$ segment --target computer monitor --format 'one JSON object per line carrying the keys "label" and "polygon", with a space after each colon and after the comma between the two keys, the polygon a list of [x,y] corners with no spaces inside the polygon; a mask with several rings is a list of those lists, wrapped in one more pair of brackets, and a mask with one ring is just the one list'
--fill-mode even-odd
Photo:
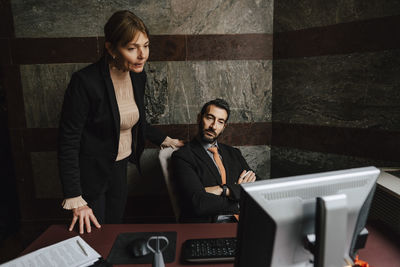
{"label": "computer monitor", "polygon": [[235,263],[235,267],[307,267],[312,266],[335,267],[346,266],[353,262],[357,239],[360,233],[364,228],[373,196],[376,182],[380,172],[377,168],[373,167],[351,169],[267,180],[242,184],[241,201],[241,210],[237,236],[238,240],[238,249]]}

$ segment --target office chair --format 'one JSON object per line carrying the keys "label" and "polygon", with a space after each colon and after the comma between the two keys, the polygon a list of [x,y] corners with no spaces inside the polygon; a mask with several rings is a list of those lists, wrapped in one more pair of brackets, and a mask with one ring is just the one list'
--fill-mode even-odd
{"label": "office chair", "polygon": [[178,197],[176,188],[173,180],[171,164],[170,164],[172,152],[173,153],[178,148],[174,149],[169,147],[161,150],[160,149],[159,155],[159,159],[161,167],[167,188],[171,203],[173,210],[175,216],[176,222],[179,222],[180,214],[180,210]]}

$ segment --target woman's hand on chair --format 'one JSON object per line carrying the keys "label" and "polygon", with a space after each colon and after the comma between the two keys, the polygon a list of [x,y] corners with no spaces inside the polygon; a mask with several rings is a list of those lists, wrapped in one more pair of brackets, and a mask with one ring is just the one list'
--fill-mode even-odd
{"label": "woman's hand on chair", "polygon": [[161,149],[165,148],[170,147],[174,149],[180,147],[182,147],[184,144],[185,143],[181,140],[177,139],[173,139],[168,136],[167,136],[161,145]]}

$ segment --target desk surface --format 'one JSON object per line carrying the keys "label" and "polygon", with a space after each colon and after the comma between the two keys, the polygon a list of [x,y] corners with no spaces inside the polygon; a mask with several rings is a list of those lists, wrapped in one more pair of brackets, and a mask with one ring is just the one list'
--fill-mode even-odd
{"label": "desk surface", "polygon": [[[211,237],[226,237],[235,236],[237,227],[236,223],[230,223],[226,224],[131,224],[109,225],[102,225],[102,229],[95,229],[89,234],[80,235],[83,239],[106,259],[118,234],[125,232],[173,231],[177,231],[177,244],[175,262],[165,266],[219,266],[217,267],[233,266],[233,264],[218,264],[196,265],[183,265],[179,263],[182,243],[187,239]],[[367,261],[373,267],[400,267],[400,248],[394,244],[373,227],[367,227],[370,232],[365,250],[359,250],[360,259]],[[23,255],[38,249],[77,235],[77,232],[69,232],[66,225],[52,225],[37,239],[23,251]],[[129,266],[150,266],[150,264],[144,265],[135,264]],[[127,265],[116,265],[122,267]]]}

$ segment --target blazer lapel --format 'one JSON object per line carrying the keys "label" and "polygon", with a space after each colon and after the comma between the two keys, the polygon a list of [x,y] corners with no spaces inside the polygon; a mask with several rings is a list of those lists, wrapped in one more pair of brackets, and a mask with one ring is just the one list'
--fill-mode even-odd
{"label": "blazer lapel", "polygon": [[117,135],[118,141],[119,139],[120,125],[120,119],[119,110],[116,98],[113,84],[111,78],[108,65],[104,58],[103,59],[101,63],[101,69],[102,75],[105,81],[106,86],[106,90],[108,94],[111,107],[112,113],[114,120],[114,124]]}
{"label": "blazer lapel", "polygon": [[143,98],[143,94],[144,88],[142,90],[140,83],[138,79],[137,74],[130,72],[130,75],[132,83],[133,92],[136,104],[138,108],[139,112],[139,121],[143,118],[143,114],[142,113],[144,110],[144,103],[142,103]]}
{"label": "blazer lapel", "polygon": [[202,160],[209,169],[211,173],[212,173],[218,184],[221,184],[222,182],[220,174],[218,170],[213,161],[199,142],[195,139],[192,142],[192,149],[194,153],[195,154]]}

